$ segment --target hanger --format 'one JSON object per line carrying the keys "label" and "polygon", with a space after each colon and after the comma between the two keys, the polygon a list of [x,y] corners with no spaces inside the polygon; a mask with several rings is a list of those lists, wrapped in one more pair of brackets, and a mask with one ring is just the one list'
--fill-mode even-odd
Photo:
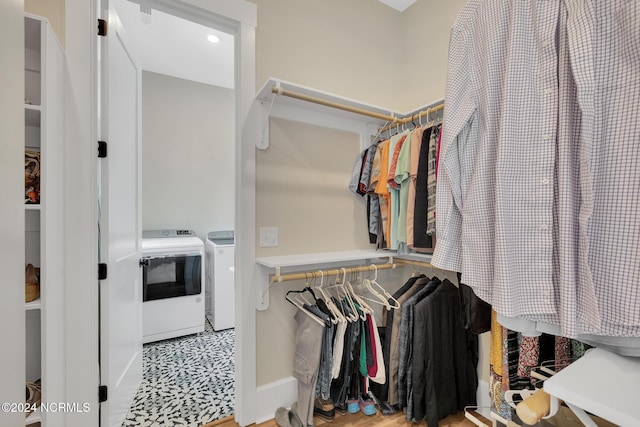
{"label": "hanger", "polygon": [[314,289],[319,291],[326,306],[330,313],[330,320],[332,324],[336,324],[340,321],[339,312],[333,303],[331,299],[325,292],[323,288],[324,282],[324,271],[320,270],[319,272],[321,275],[321,281],[319,286]]}
{"label": "hanger", "polygon": [[359,314],[360,319],[364,321],[366,320],[366,314],[372,314],[373,310],[371,308],[361,297],[361,296],[356,293],[351,282],[351,281],[347,282],[347,287],[352,297],[359,306],[360,306],[362,314]]}
{"label": "hanger", "polygon": [[[377,264],[372,264],[375,270],[374,274],[374,278],[372,280],[368,280],[368,289],[375,295],[383,300],[388,311],[391,308],[397,309],[400,308],[399,302],[385,289],[377,282],[378,272]],[[373,289],[373,285],[382,292],[382,295],[376,293]],[[390,305],[389,300],[393,301],[393,305]]]}
{"label": "hanger", "polygon": [[[304,309],[304,304],[309,302],[304,298],[303,293],[308,291],[312,292],[310,293],[315,296],[310,288],[306,286],[303,290],[291,290],[286,293],[285,299],[307,315],[313,320],[324,327],[327,326],[325,322],[314,314],[305,308]],[[297,299],[299,297],[303,299],[304,303]],[[293,293],[294,295],[289,296]]]}
{"label": "hanger", "polygon": [[341,284],[340,284],[338,289],[340,289],[343,291],[345,300],[346,300],[352,313],[351,316],[347,316],[351,322],[356,322],[359,318],[359,313],[351,296],[346,286],[347,281],[346,280],[346,268],[341,268],[343,275],[343,279]]}

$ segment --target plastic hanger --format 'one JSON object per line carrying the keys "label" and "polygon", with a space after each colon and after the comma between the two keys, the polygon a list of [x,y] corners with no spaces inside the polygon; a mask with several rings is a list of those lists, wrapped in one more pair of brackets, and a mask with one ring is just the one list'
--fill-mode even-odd
{"label": "plastic hanger", "polygon": [[347,281],[347,287],[356,303],[361,307],[362,314],[358,315],[362,321],[366,320],[366,314],[371,314],[374,312],[371,308],[355,291],[351,282],[352,281]]}
{"label": "plastic hanger", "polygon": [[[346,287],[346,268],[340,268],[343,273],[343,278],[341,283],[336,283],[336,291],[342,290],[344,297],[351,311],[351,315],[346,315],[347,319],[351,322],[358,320],[358,312],[352,299]],[[337,292],[341,299],[339,292]]]}
{"label": "plastic hanger", "polygon": [[[313,320],[324,327],[326,324],[324,321],[304,307],[304,302],[307,303],[306,299],[301,295],[308,290],[312,292],[310,288],[306,287],[302,290],[291,290],[286,293],[285,299],[307,315]],[[297,299],[298,297],[302,298],[303,302]]]}
{"label": "plastic hanger", "polygon": [[[384,288],[377,282],[378,273],[378,269],[376,265],[372,264],[375,270],[373,279],[368,281],[368,287],[371,292],[383,300],[388,311],[391,308],[398,309],[400,306],[399,302]],[[376,294],[373,290],[373,286],[377,287],[382,294],[383,295]],[[390,305],[389,300],[393,301],[393,305]]]}
{"label": "plastic hanger", "polygon": [[326,294],[323,288],[324,282],[324,273],[321,269],[319,272],[321,275],[321,281],[319,286],[314,289],[318,290],[325,304],[330,312],[330,320],[332,324],[337,324],[339,320],[338,314],[336,313],[337,309],[335,309],[330,297]]}

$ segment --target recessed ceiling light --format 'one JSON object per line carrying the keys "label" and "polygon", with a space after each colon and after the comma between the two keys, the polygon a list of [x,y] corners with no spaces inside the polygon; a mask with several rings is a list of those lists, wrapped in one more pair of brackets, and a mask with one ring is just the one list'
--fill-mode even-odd
{"label": "recessed ceiling light", "polygon": [[209,42],[214,43],[218,43],[220,42],[220,38],[217,36],[213,35],[209,35],[207,38]]}

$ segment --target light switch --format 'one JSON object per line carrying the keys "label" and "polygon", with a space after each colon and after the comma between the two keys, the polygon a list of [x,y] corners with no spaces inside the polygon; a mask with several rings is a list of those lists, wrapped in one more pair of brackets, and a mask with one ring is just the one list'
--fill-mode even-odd
{"label": "light switch", "polygon": [[278,227],[260,227],[260,247],[274,247],[278,246]]}

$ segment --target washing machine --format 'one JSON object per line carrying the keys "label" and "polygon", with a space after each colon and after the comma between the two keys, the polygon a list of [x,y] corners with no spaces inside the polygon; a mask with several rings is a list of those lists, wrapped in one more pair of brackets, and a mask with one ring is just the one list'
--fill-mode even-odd
{"label": "washing machine", "polygon": [[234,230],[214,231],[209,233],[205,244],[206,262],[206,269],[205,292],[207,317],[216,331],[232,328],[235,326],[235,279],[234,268],[235,246]]}
{"label": "washing machine", "polygon": [[205,313],[205,295],[203,283],[205,274],[204,256],[205,250],[203,241],[190,230],[143,230],[142,247],[142,258],[140,262],[143,269],[143,342],[145,343],[197,333],[204,331]]}

